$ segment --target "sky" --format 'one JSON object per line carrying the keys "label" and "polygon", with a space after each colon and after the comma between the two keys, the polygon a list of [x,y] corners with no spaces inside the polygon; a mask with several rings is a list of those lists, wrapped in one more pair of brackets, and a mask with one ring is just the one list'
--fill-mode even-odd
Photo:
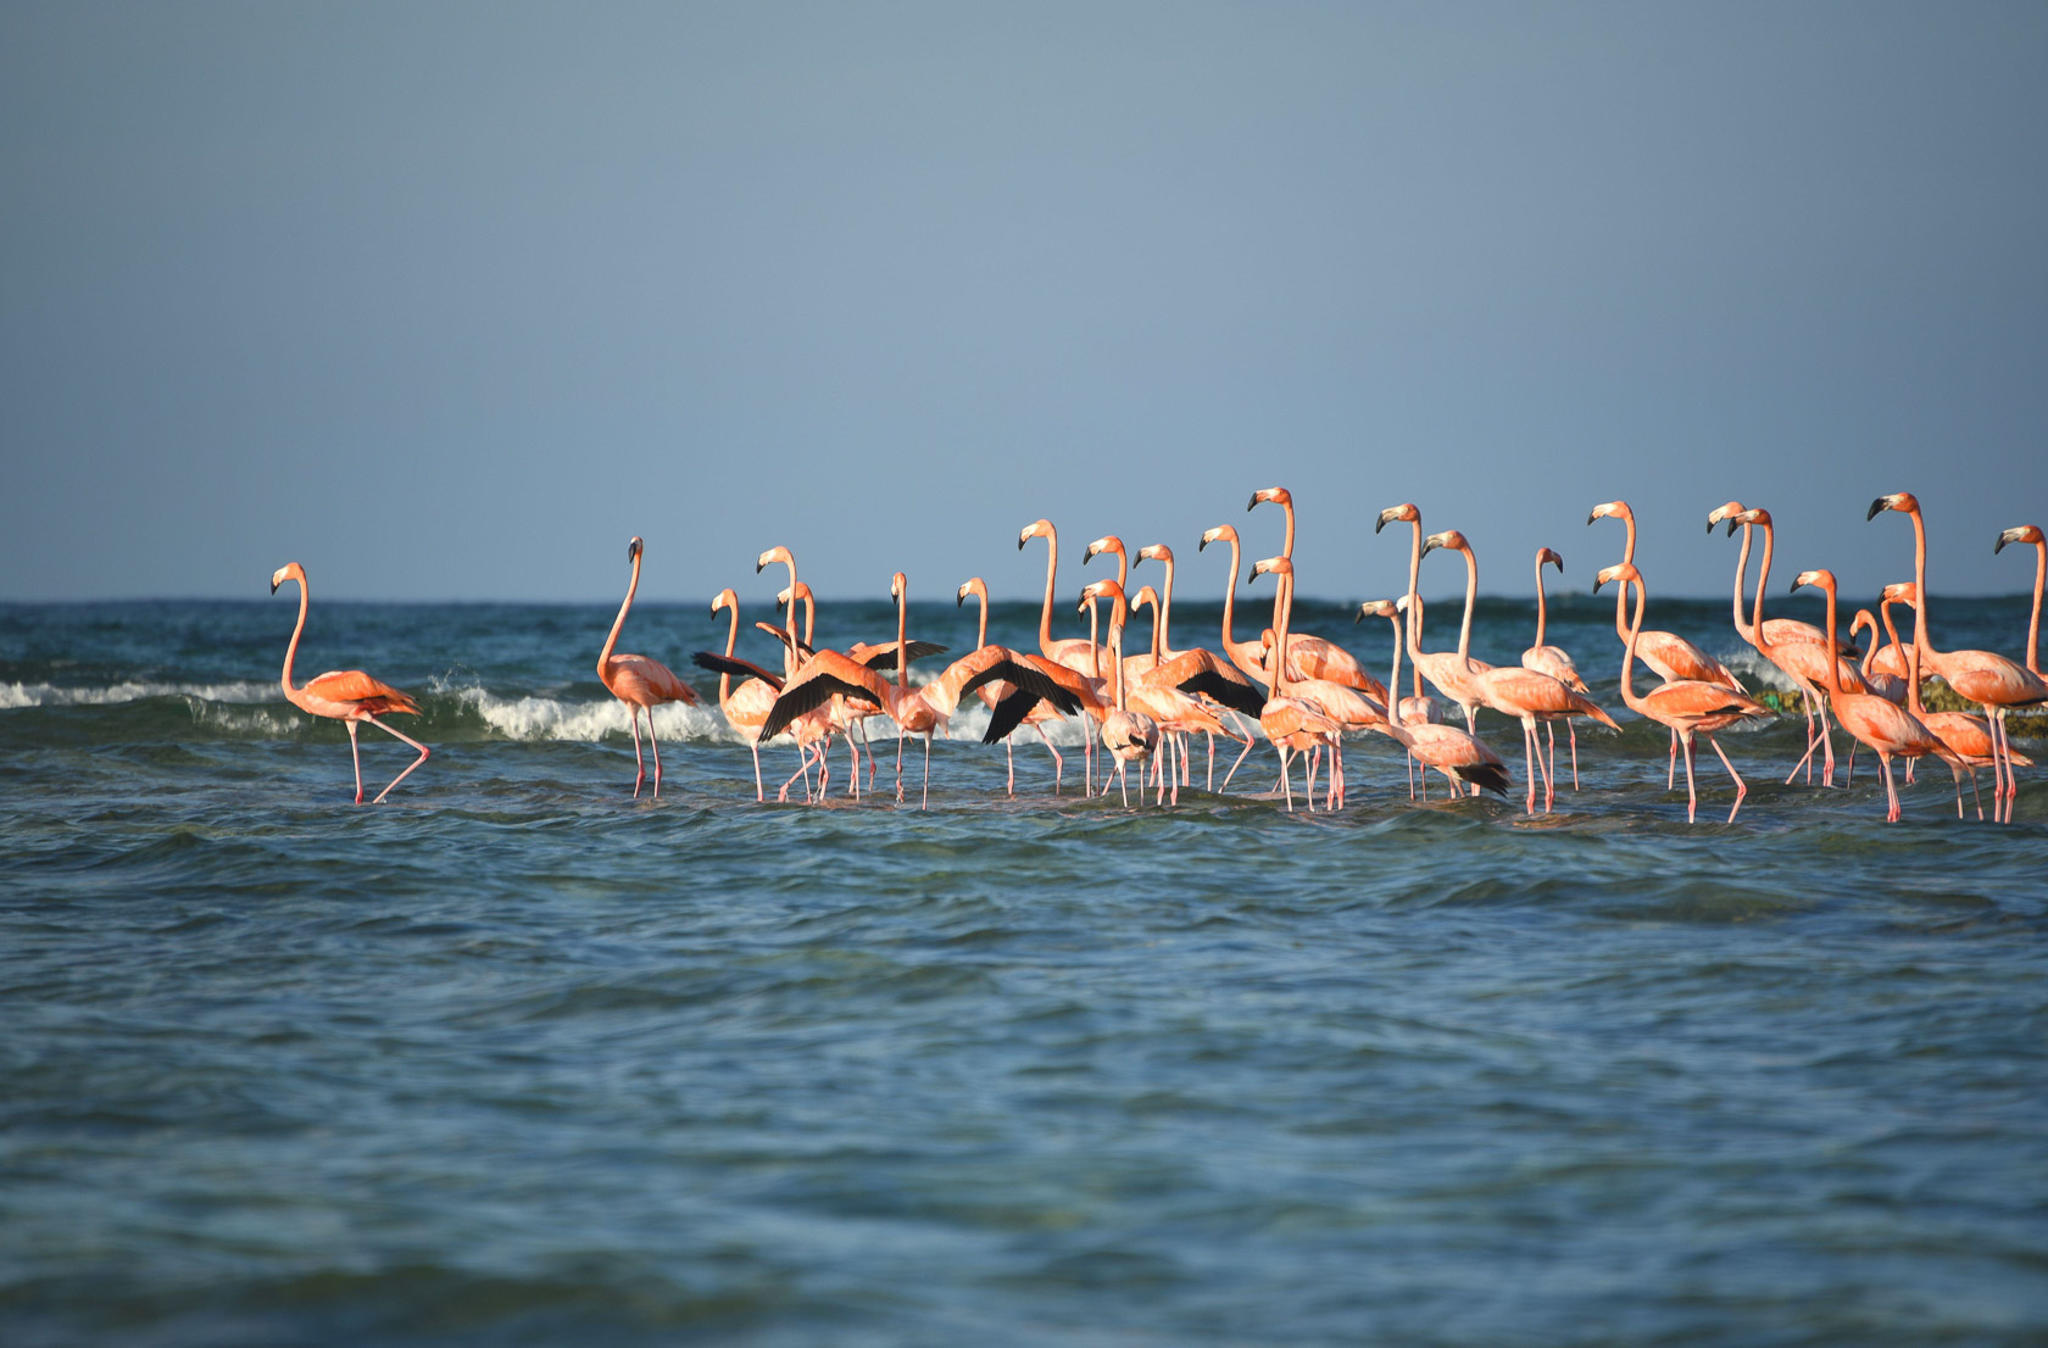
{"label": "sky", "polygon": [[[704,602],[723,585],[765,596],[756,553],[786,543],[821,596],[886,598],[893,570],[932,600],[979,573],[1000,598],[1038,594],[1044,545],[1019,555],[1017,530],[1044,515],[1061,528],[1063,590],[1079,591],[1081,546],[1103,532],[1192,554],[1202,529],[1236,523],[1254,557],[1279,550],[1277,511],[1244,512],[1253,489],[1285,484],[1298,499],[1300,591],[1333,600],[1395,593],[1405,579],[1406,537],[1371,534],[1378,509],[1405,500],[1473,542],[1484,592],[1526,595],[1535,548],[1556,547],[1576,588],[1620,554],[1620,525],[1584,523],[1594,502],[1631,500],[1651,593],[1725,595],[1735,546],[1704,531],[1706,512],[1733,496],[1774,513],[1780,574],[1829,565],[1852,594],[1910,575],[1910,526],[1864,513],[1874,495],[1911,489],[1926,508],[1937,592],[2015,593],[2031,585],[2031,556],[1991,555],[1997,530],[2048,517],[2048,5],[2016,4],[959,3],[63,3],[0,5],[0,599],[262,596],[276,566],[301,560],[326,598],[608,600],[623,590],[627,538],[647,539],[642,599]],[[1206,554],[1181,583],[1204,598],[1223,578]],[[1429,563],[1429,593],[1461,590],[1459,569]]]}

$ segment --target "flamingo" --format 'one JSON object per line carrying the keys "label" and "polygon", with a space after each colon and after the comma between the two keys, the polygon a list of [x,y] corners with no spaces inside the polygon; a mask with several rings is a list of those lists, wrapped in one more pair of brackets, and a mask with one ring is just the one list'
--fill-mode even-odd
{"label": "flamingo", "polygon": [[[1280,754],[1283,792],[1289,812],[1293,811],[1288,766],[1291,755],[1306,752],[1317,754],[1327,745],[1332,751],[1332,803],[1341,789],[1341,770],[1336,760],[1343,726],[1316,701],[1291,695],[1288,654],[1290,609],[1288,587],[1293,575],[1292,561],[1282,556],[1257,561],[1246,581],[1249,585],[1260,574],[1274,574],[1277,578],[1273,624],[1272,691],[1259,712],[1261,728]],[[1305,790],[1309,811],[1314,812],[1313,758],[1305,770]]]}
{"label": "flamingo", "polygon": [[[1483,666],[1468,659],[1465,667],[1479,671],[1465,684],[1481,704],[1519,721],[1524,735],[1527,790],[1526,812],[1534,814],[1537,778],[1543,777],[1546,813],[1554,803],[1554,763],[1546,766],[1537,740],[1536,722],[1587,716],[1620,732],[1620,728],[1602,708],[1555,677],[1529,668]],[[1477,580],[1476,557],[1467,539],[1457,530],[1432,535],[1424,549],[1425,554],[1439,546],[1459,552],[1466,562],[1467,578],[1464,632],[1469,634]],[[1466,639],[1461,637],[1460,652],[1466,650]]]}
{"label": "flamingo", "polygon": [[2042,673],[2039,663],[2039,632],[2044,590],[2044,582],[2048,582],[2048,538],[2038,526],[2024,525],[2002,531],[1994,545],[1994,556],[2008,544],[2032,544],[2037,552],[2034,593],[2026,645],[2025,663],[2028,670],[2038,676]]}
{"label": "flamingo", "polygon": [[1226,579],[1220,639],[1221,650],[1230,662],[1256,684],[1264,687],[1270,683],[1270,676],[1263,667],[1264,645],[1259,641],[1239,642],[1233,637],[1234,595],[1237,573],[1242,560],[1239,536],[1233,525],[1224,524],[1211,528],[1201,535],[1198,551],[1203,551],[1211,542],[1226,541],[1230,548],[1230,564]]}
{"label": "flamingo", "polygon": [[1632,582],[1636,588],[1635,609],[1625,637],[1621,684],[1624,703],[1639,715],[1663,724],[1678,738],[1683,748],[1688,781],[1688,823],[1696,820],[1697,797],[1694,773],[1694,741],[1697,734],[1705,734],[1736,786],[1736,797],[1727,821],[1731,824],[1746,793],[1746,786],[1712,733],[1747,718],[1769,716],[1768,710],[1745,693],[1701,680],[1672,679],[1639,698],[1633,690],[1632,669],[1639,654],[1640,634],[1647,596],[1639,571],[1630,563],[1624,562],[1601,570],[1596,577],[1595,593],[1610,580],[1623,581],[1617,592],[1617,624]]}
{"label": "flamingo", "polygon": [[[1388,707],[1389,717],[1381,731],[1402,744],[1415,761],[1423,763],[1425,772],[1433,767],[1446,777],[1454,796],[1462,796],[1468,786],[1493,791],[1505,797],[1512,783],[1505,764],[1495,752],[1470,733],[1435,722],[1410,722],[1407,713],[1408,698]],[[1369,615],[1387,617],[1393,628],[1394,657],[1387,687],[1398,689],[1404,639],[1404,615],[1398,602],[1375,600],[1360,605],[1358,621]]]}
{"label": "flamingo", "polygon": [[[1535,556],[1535,575],[1538,598],[1537,628],[1534,643],[1522,652],[1520,662],[1523,667],[1552,677],[1574,692],[1588,695],[1590,690],[1579,673],[1571,656],[1561,648],[1544,642],[1547,622],[1547,601],[1542,570],[1546,563],[1554,565],[1562,576],[1564,568],[1562,557],[1549,547],[1539,547]],[[1579,788],[1575,727],[1575,721],[1567,717],[1574,790]],[[1546,724],[1550,757],[1554,770],[1554,726]]]}
{"label": "flamingo", "polygon": [[[1741,634],[1758,652],[1793,680],[1800,690],[1806,710],[1807,750],[1786,780],[1788,785],[1804,766],[1808,769],[1816,746],[1824,750],[1823,786],[1832,786],[1834,763],[1830,731],[1827,689],[1839,681],[1855,693],[1867,691],[1858,668],[1836,656],[1834,677],[1830,677],[1826,642],[1812,639],[1791,628],[1790,639],[1774,639],[1772,623],[1763,617],[1763,605],[1774,548],[1774,529],[1769,511],[1753,507],[1729,518],[1729,523],[1760,530],[1765,540],[1751,622]],[[1819,739],[1814,738],[1817,715]]]}
{"label": "flamingo", "polygon": [[[731,729],[748,744],[753,757],[757,786],[757,803],[765,800],[759,757],[760,731],[783,684],[783,678],[750,663],[736,660],[734,655],[739,625],[738,601],[734,590],[727,586],[711,602],[711,613],[714,619],[721,610],[729,610],[731,614],[728,637],[722,662],[712,665],[709,652],[698,652],[694,658],[700,666],[717,669],[720,675],[718,701]],[[740,672],[753,671],[736,689],[732,683],[735,665],[743,666]]]}
{"label": "flamingo", "polygon": [[[1225,788],[1254,744],[1251,736],[1234,733],[1192,689],[1215,690],[1209,695],[1233,698],[1226,705],[1251,715],[1265,702],[1264,694],[1230,666],[1207,651],[1198,648],[1167,658],[1164,653],[1165,607],[1150,585],[1143,587],[1131,606],[1153,605],[1152,667],[1133,675],[1128,657],[1124,667],[1131,684],[1127,697],[1136,708],[1152,716],[1161,729],[1170,754],[1177,749],[1185,776],[1185,738],[1196,729],[1209,736],[1211,748],[1209,787],[1213,790],[1213,739],[1218,733],[1245,746],[1226,777]],[[1176,777],[1171,799],[1176,804],[1180,777]]]}
{"label": "flamingo", "polygon": [[[1897,681],[1906,694],[1906,705],[1921,722],[1961,758],[1969,773],[1979,821],[1982,813],[1977,774],[1979,769],[1994,765],[1994,751],[1989,724],[1984,717],[1953,711],[1931,711],[1925,707],[1922,695],[1924,681],[1914,682],[1909,689],[1904,674]],[[1917,607],[1917,598],[1912,581],[1885,586],[1882,613],[1889,641],[1885,650],[1904,649],[1907,653],[1909,673],[1913,643],[1900,644],[1890,616],[1890,603],[1905,603]],[[2017,766],[2033,766],[2033,759],[2014,752],[2012,762]],[[1907,780],[1910,785],[1915,760],[1907,759]],[[1872,678],[1882,679],[1890,676],[1873,673]]]}
{"label": "flamingo", "polygon": [[319,675],[300,688],[292,683],[293,660],[305,627],[309,602],[309,589],[305,571],[299,562],[292,562],[272,573],[271,590],[273,596],[285,580],[296,580],[302,589],[297,622],[285,653],[281,681],[284,693],[289,702],[312,715],[343,721],[350,737],[356,784],[354,803],[363,803],[357,722],[366,721],[419,751],[417,756],[371,803],[381,803],[390,790],[430,757],[430,749],[376,718],[380,714],[421,714],[412,697],[359,670],[332,671]]}
{"label": "flamingo", "polygon": [[1141,765],[1141,802],[1143,791],[1142,765],[1158,750],[1161,730],[1151,716],[1129,708],[1121,653],[1122,635],[1129,610],[1120,583],[1106,578],[1087,585],[1082,592],[1083,607],[1098,599],[1107,599],[1111,605],[1108,640],[1114,707],[1106,713],[1101,724],[1101,742],[1117,761],[1118,782],[1124,805],[1129,804],[1125,774],[1128,763],[1137,762]]}
{"label": "flamingo", "polygon": [[[1167,544],[1153,544],[1139,549],[1138,561],[1156,560],[1164,567],[1164,576],[1161,587],[1161,607],[1158,619],[1155,665],[1160,661],[1175,662],[1191,652],[1177,651],[1171,643],[1170,626],[1174,594],[1175,556]],[[1241,701],[1235,706],[1228,702],[1224,704],[1233,708],[1263,703],[1265,681],[1245,676],[1228,657],[1221,658],[1199,646],[1190,650],[1201,653],[1196,665],[1232,685]],[[1214,739],[1218,732],[1245,745],[1245,749],[1226,776],[1225,789],[1253,744],[1252,736],[1242,731],[1234,733],[1227,729],[1204,730],[1209,759],[1206,789],[1214,791]]]}
{"label": "flamingo", "polygon": [[[1445,696],[1461,708],[1467,722],[1468,733],[1476,733],[1476,711],[1483,703],[1478,686],[1479,677],[1493,668],[1490,664],[1470,658],[1469,649],[1476,592],[1469,573],[1458,646],[1455,652],[1422,653],[1419,649],[1422,626],[1419,612],[1410,616],[1415,629],[1411,641],[1411,658],[1424,669],[1425,676]],[[1422,544],[1420,556],[1441,548],[1458,551],[1468,547],[1461,532],[1450,530],[1430,535]]]}
{"label": "flamingo", "polygon": [[[1666,631],[1654,630],[1641,633],[1637,657],[1666,683],[1677,680],[1708,682],[1740,693],[1744,687],[1727,667],[1684,639]],[[1624,521],[1626,528],[1623,564],[1633,564],[1637,530],[1632,508],[1622,499],[1595,505],[1588,516],[1588,526],[1600,518],[1617,517]],[[1667,767],[1667,789],[1671,789],[1675,776],[1675,763],[1681,737],[1675,728],[1671,736]],[[1623,604],[1617,604],[1616,637],[1626,639],[1623,627]]]}
{"label": "flamingo", "polygon": [[[1725,523],[1726,533],[1732,537],[1739,524],[1743,533],[1735,576],[1733,596],[1733,626],[1745,642],[1754,645],[1745,600],[1746,570],[1751,551],[1754,525],[1732,519],[1747,509],[1740,501],[1731,500],[1716,509],[1707,516],[1707,531],[1710,536],[1717,525]],[[1773,617],[1765,622],[1765,631],[1770,640],[1779,643],[1796,640],[1823,642],[1826,635],[1815,625],[1796,619]]]}
{"label": "flamingo", "polygon": [[637,535],[629,543],[628,554],[632,569],[628,591],[597,660],[597,672],[604,685],[617,699],[628,705],[636,757],[635,799],[645,778],[638,731],[638,718],[644,710],[655,768],[653,798],[658,801],[662,770],[652,716],[653,707],[673,701],[695,706],[699,700],[697,693],[663,664],[644,655],[613,653],[632,603],[640,576],[643,542]]}
{"label": "flamingo", "polygon": [[1869,642],[1857,666],[1867,690],[1899,705],[1907,705],[1908,697],[1904,677],[1878,672],[1872,668],[1873,660],[1880,646],[1880,632],[1878,620],[1868,609],[1859,609],[1854,616],[1850,630],[1852,638],[1867,629],[1870,634]]}
{"label": "flamingo", "polygon": [[1917,595],[1915,649],[1922,666],[1943,678],[1960,697],[1980,704],[1992,729],[1994,757],[1994,819],[1999,816],[1998,803],[2004,800],[2003,822],[2011,822],[2017,791],[2004,717],[2012,707],[2048,703],[2048,684],[2038,672],[1992,652],[1971,650],[1942,653],[1932,648],[1928,631],[1931,602],[1925,580],[1926,558],[1925,526],[1918,499],[1909,493],[1896,493],[1874,499],[1866,519],[1888,510],[1909,515],[1915,534],[1915,587]]}
{"label": "flamingo", "polygon": [[1821,588],[1826,596],[1827,665],[1823,666],[1836,718],[1855,739],[1870,746],[1878,754],[1888,797],[1887,822],[1898,822],[1902,814],[1890,762],[1894,756],[1913,758],[1935,754],[1949,764],[1956,780],[1958,818],[1962,818],[1961,781],[1962,760],[1908,710],[1878,695],[1849,689],[1841,679],[1836,636],[1836,580],[1831,571],[1820,569],[1801,572],[1792,583],[1793,592],[1807,585]]}
{"label": "flamingo", "polygon": [[[1063,718],[1055,705],[1041,698],[1032,698],[1022,720],[1039,733],[1055,762],[1055,795],[1059,793],[1063,771],[1063,757],[1045,730],[1045,725],[1057,722]],[[956,607],[960,607],[971,594],[979,600],[976,652],[989,647],[987,636],[989,612],[988,591],[984,580],[977,575],[959,586],[956,592]],[[1004,698],[1015,694],[1009,685],[999,681],[978,687],[976,694],[993,712]],[[1008,765],[1008,794],[1014,796],[1014,760],[1011,740],[1006,732],[1000,736],[1005,745]],[[1083,676],[1041,658],[1041,670],[1057,669],[1079,681]],[[999,647],[1007,658],[1024,660],[1022,653]]]}
{"label": "flamingo", "polygon": [[[1418,593],[1419,569],[1423,538],[1419,509],[1412,503],[1403,503],[1380,511],[1373,530],[1377,535],[1390,522],[1408,522],[1412,529],[1408,589],[1396,606],[1406,606],[1404,642],[1413,667],[1411,696],[1401,699],[1401,719],[1408,725],[1442,723],[1442,708],[1434,698],[1423,695],[1423,684],[1428,656],[1419,649],[1424,609]],[[1413,765],[1415,761],[1411,753],[1409,760],[1411,778],[1410,793],[1414,799]],[[1427,771],[1422,775],[1422,796],[1427,801]],[[1354,623],[1361,619],[1355,614]]]}
{"label": "flamingo", "polygon": [[[1377,702],[1384,703],[1389,693],[1362,666],[1355,656],[1332,641],[1305,633],[1291,632],[1289,644],[1291,664],[1288,673],[1291,679],[1318,679],[1349,686],[1366,694]],[[1254,492],[1247,505],[1248,513],[1261,503],[1270,502],[1280,504],[1284,514],[1284,537],[1280,556],[1291,561],[1295,537],[1295,509],[1291,493],[1284,487],[1275,486]]]}

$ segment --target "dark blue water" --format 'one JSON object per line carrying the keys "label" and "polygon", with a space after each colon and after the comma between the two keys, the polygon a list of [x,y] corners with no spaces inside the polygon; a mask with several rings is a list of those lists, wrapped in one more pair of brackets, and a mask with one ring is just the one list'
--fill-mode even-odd
{"label": "dark blue water", "polygon": [[[738,1343],[2042,1343],[2048,1328],[2048,792],[2024,773],[2016,824],[1958,823],[1947,773],[1923,774],[1893,827],[1866,755],[1849,789],[1779,785],[1804,738],[1796,720],[1722,740],[1753,789],[1732,827],[1720,768],[1703,766],[1701,824],[1664,785],[1664,735],[1620,709],[1611,606],[1576,596],[1552,627],[1628,731],[1580,735],[1583,787],[1534,820],[1520,813],[1518,733],[1489,715],[1481,728],[1514,766],[1518,798],[1410,805],[1398,754],[1368,738],[1350,749],[1351,807],[1335,816],[1282,810],[1264,749],[1225,794],[1185,793],[1177,811],[1052,795],[1045,750],[1020,746],[1014,802],[977,708],[934,751],[930,812],[870,800],[757,807],[750,758],[710,710],[668,709],[663,800],[633,802],[625,716],[593,674],[610,607],[314,605],[299,673],[360,665],[420,695],[433,759],[378,808],[352,806],[346,735],[289,707],[275,689],[292,603],[0,607],[0,1340],[9,1345],[507,1342]],[[624,644],[677,665],[725,636],[700,607],[640,606]],[[1943,644],[2018,651],[2022,601],[1943,602]],[[1651,621],[1734,656],[1725,604],[1658,602]],[[1509,661],[1530,638],[1529,604],[1482,604],[1474,652]],[[1297,625],[1346,642],[1383,671],[1388,632],[1307,603]],[[826,641],[894,635],[886,605],[825,606]],[[972,615],[917,605],[912,632],[965,649]],[[368,731],[364,777],[376,788],[410,755]],[[1036,607],[998,606],[995,637],[1028,646]],[[1216,607],[1181,604],[1178,643],[1212,638]]]}

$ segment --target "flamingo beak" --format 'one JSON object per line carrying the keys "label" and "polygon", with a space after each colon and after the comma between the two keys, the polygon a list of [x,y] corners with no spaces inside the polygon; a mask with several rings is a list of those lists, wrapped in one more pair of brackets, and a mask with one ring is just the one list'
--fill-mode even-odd
{"label": "flamingo beak", "polygon": [[1876,515],[1888,508],[1888,498],[1880,497],[1873,501],[1866,516],[1866,521],[1874,519]]}
{"label": "flamingo beak", "polygon": [[277,580],[273,579],[270,586],[270,592],[273,596],[277,591],[279,587],[279,583]]}
{"label": "flamingo beak", "polygon": [[1426,540],[1422,549],[1422,555],[1426,556],[1431,552],[1437,549],[1443,545],[1433,536]]}
{"label": "flamingo beak", "polygon": [[1597,511],[1590,512],[1587,521],[1588,526],[1592,524],[1600,517]]}
{"label": "flamingo beak", "polygon": [[1258,494],[1254,493],[1249,499],[1247,507],[1247,511],[1253,510],[1259,502],[1260,498]]}

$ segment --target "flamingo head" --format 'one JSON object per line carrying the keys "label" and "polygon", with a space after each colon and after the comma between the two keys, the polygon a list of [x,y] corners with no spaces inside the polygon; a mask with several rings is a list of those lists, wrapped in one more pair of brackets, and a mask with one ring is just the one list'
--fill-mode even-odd
{"label": "flamingo head", "polygon": [[1553,565],[1562,575],[1564,570],[1563,557],[1548,547],[1541,547],[1536,556],[1536,561],[1538,568],[1547,563]]}
{"label": "flamingo head", "polygon": [[785,586],[775,595],[775,602],[777,606],[786,606],[792,603],[796,593],[795,588],[790,586]]}
{"label": "flamingo head", "polygon": [[1597,574],[1593,593],[1597,594],[1604,585],[1611,581],[1640,582],[1641,578],[1639,571],[1631,563],[1619,563],[1602,569]]}
{"label": "flamingo head", "polygon": [[1156,608],[1159,602],[1159,595],[1153,586],[1148,584],[1143,586],[1131,600],[1130,605],[1133,610],[1149,605]]}
{"label": "flamingo head", "polygon": [[728,608],[737,609],[737,598],[736,593],[732,588],[728,587],[719,592],[712,600],[710,611],[713,616]]}
{"label": "flamingo head", "polygon": [[1626,501],[1614,500],[1595,505],[1590,512],[1588,518],[1589,525],[1598,519],[1612,517],[1631,519],[1632,513]]}
{"label": "flamingo head", "polygon": [[1247,506],[1248,512],[1262,502],[1275,502],[1285,506],[1292,506],[1292,500],[1290,492],[1285,487],[1275,486],[1256,491],[1251,496]]}
{"label": "flamingo head", "polygon": [[1211,542],[1224,541],[1237,542],[1237,535],[1234,527],[1226,524],[1217,526],[1206,531],[1202,534],[1198,547],[1198,552],[1205,549]]}
{"label": "flamingo head", "polygon": [[1740,501],[1730,500],[1710,513],[1707,518],[1706,529],[1710,535],[1717,524],[1727,521],[1727,533],[1732,536],[1737,523],[1732,517],[1742,513],[1746,509]]}
{"label": "flamingo head", "polygon": [[793,578],[795,573],[795,564],[790,550],[784,546],[778,545],[761,553],[757,559],[757,574],[771,564],[779,563],[789,567]]}
{"label": "flamingo head", "polygon": [[286,579],[297,579],[303,587],[305,580],[305,573],[300,563],[292,562],[276,570],[271,577],[270,589],[273,596]]}
{"label": "flamingo head", "polygon": [[1388,523],[1397,522],[1419,523],[1420,517],[1419,509],[1413,503],[1405,503],[1382,510],[1378,515],[1374,532],[1378,534]]}
{"label": "flamingo head", "polygon": [[1795,591],[1804,586],[1814,586],[1832,594],[1836,588],[1836,579],[1832,572],[1824,569],[1818,569],[1800,572],[1791,583],[1790,590]]}
{"label": "flamingo head", "polygon": [[900,600],[905,598],[907,593],[907,578],[904,572],[898,571],[892,575],[890,598]]}
{"label": "flamingo head", "polygon": [[1021,551],[1032,538],[1041,537],[1052,538],[1056,536],[1054,526],[1048,519],[1040,518],[1020,531],[1018,546]]}
{"label": "flamingo head", "polygon": [[1874,519],[1877,514],[1887,510],[1911,514],[1917,514],[1920,508],[1916,497],[1909,493],[1895,493],[1876,498],[1872,503],[1866,515],[1866,519]]}
{"label": "flamingo head", "polygon": [[1752,525],[1768,529],[1772,527],[1772,517],[1767,509],[1759,508],[1744,510],[1729,518],[1728,524],[1731,530],[1738,524],[1747,526]]}
{"label": "flamingo head", "polygon": [[1998,553],[2009,543],[2029,543],[2039,545],[2044,544],[2044,533],[2038,526],[2026,525],[2002,531],[1994,547],[1994,554]]}
{"label": "flamingo head", "polygon": [[1141,548],[1137,555],[1137,560],[1157,560],[1169,565],[1173,562],[1173,554],[1171,548],[1164,544],[1153,544]]}
{"label": "flamingo head", "polygon": [[636,562],[640,559],[643,549],[643,540],[638,536],[634,536],[629,542],[627,554],[629,562]]}
{"label": "flamingo head", "polygon": [[1874,635],[1877,628],[1877,620],[1868,609],[1859,609],[1853,618],[1850,630],[1852,637],[1866,628],[1870,629]]}
{"label": "flamingo head", "polygon": [[1469,544],[1461,532],[1454,529],[1430,535],[1425,539],[1422,554],[1426,555],[1437,548],[1442,548],[1455,551],[1469,551]]}
{"label": "flamingo head", "polygon": [[982,578],[977,576],[971,578],[966,582],[959,586],[956,592],[956,607],[963,605],[966,598],[971,594],[986,599],[987,595],[986,585]]}
{"label": "flamingo head", "polygon": [[1269,573],[1291,579],[1294,574],[1294,568],[1290,559],[1280,556],[1257,560],[1248,576],[1246,583],[1250,584],[1260,575]]}
{"label": "flamingo head", "polygon": [[1354,624],[1369,616],[1385,617],[1391,619],[1397,618],[1401,608],[1393,601],[1381,599],[1362,602],[1354,618]]}
{"label": "flamingo head", "polygon": [[1121,557],[1126,555],[1124,541],[1117,535],[1106,535],[1089,543],[1084,551],[1083,564],[1100,553],[1111,552]]}
{"label": "flamingo head", "polygon": [[1917,587],[1915,582],[1896,582],[1884,586],[1880,596],[1882,604],[1896,604],[1917,605]]}

